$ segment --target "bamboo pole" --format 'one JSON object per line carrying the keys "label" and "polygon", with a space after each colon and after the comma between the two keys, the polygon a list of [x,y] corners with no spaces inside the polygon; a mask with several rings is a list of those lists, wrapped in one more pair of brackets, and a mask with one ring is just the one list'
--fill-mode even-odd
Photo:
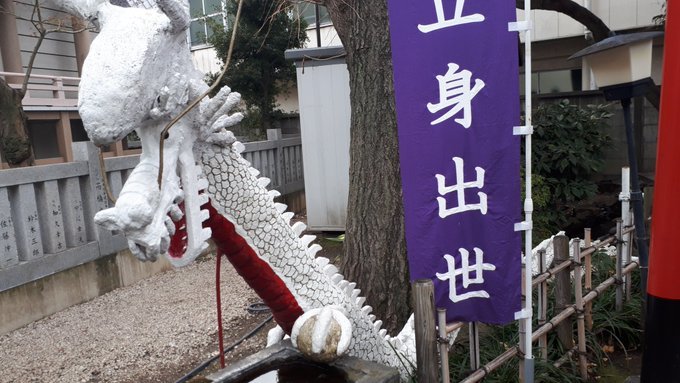
{"label": "bamboo pole", "polygon": [[462,328],[464,324],[462,323],[464,322],[455,322],[457,323],[447,324],[446,327],[446,333],[448,334],[458,330]]}
{"label": "bamboo pole", "polygon": [[[477,370],[460,382],[463,383],[473,383],[479,381],[509,360],[517,354],[519,350],[517,346],[507,350],[500,355]],[[568,307],[554,317],[545,324],[537,329],[532,335],[532,341],[536,341],[541,336],[546,334],[557,326],[562,321],[576,312],[575,306],[573,305]],[[616,276],[607,279],[591,291],[586,294],[583,298],[584,303],[590,302],[615,283]],[[637,262],[632,262],[622,270],[622,274],[628,274],[634,270],[639,266]]]}
{"label": "bamboo pole", "polygon": [[[554,280],[555,288],[555,304],[556,310],[562,310],[572,304],[571,300],[572,292],[570,270],[568,268],[557,273]],[[569,239],[563,235],[559,235],[554,237],[553,241],[555,262],[562,262],[566,261],[571,264],[573,263],[569,256]],[[572,321],[568,318],[564,323],[557,327],[558,338],[564,349],[569,349],[574,346]]]}
{"label": "bamboo pole", "polygon": [[[547,281],[543,281],[538,288],[538,325],[539,327],[545,324],[547,317]],[[547,340],[547,336],[539,337],[539,346],[541,359],[547,362],[548,355]],[[538,252],[539,260],[539,273],[543,274],[547,267],[546,263],[545,250],[541,250]]]}
{"label": "bamboo pole", "polygon": [[434,314],[434,288],[431,279],[422,279],[414,282],[412,289],[414,304],[414,312],[415,316],[414,321],[416,345],[417,373],[418,382],[425,383],[434,383],[438,382],[437,371],[438,360],[436,356],[436,343],[435,338],[436,332]]}
{"label": "bamboo pole", "polygon": [[616,247],[617,251],[616,256],[616,281],[617,279],[615,308],[617,312],[621,312],[623,305],[623,294],[622,273],[623,253],[623,249],[622,220],[619,218],[616,223],[616,233],[617,243]]}
{"label": "bamboo pole", "polygon": [[580,245],[580,240],[574,239],[572,247],[575,266],[574,273],[575,307],[577,315],[577,330],[578,350],[579,368],[581,379],[586,380],[588,379],[586,352],[585,321],[582,286],[582,274],[583,270],[581,266]]}
{"label": "bamboo pole", "polygon": [[477,370],[480,366],[479,331],[478,322],[470,322],[468,327],[469,329],[469,340],[470,348],[469,346],[470,356],[470,370]]}
{"label": "bamboo pole", "polygon": [[444,308],[437,308],[438,325],[439,345],[439,353],[440,357],[441,371],[442,383],[449,383],[450,381],[449,365],[448,346],[448,342],[446,342],[447,336],[446,309]]}
{"label": "bamboo pole", "polygon": [[[544,273],[538,275],[533,279],[532,286],[534,287],[543,282],[549,279],[558,273],[566,268],[571,266],[572,264],[571,260],[567,260],[558,264]],[[582,257],[584,256],[591,255],[599,249],[608,245],[612,244],[616,240],[616,236],[611,236],[601,241],[596,244],[582,250]],[[623,234],[631,233],[634,231],[634,227],[633,227],[623,230]]]}
{"label": "bamboo pole", "polygon": [[[586,293],[592,289],[592,253],[589,253],[584,256],[585,264],[585,287]],[[591,331],[593,326],[592,309],[592,303],[590,302],[585,305],[584,311],[586,328]],[[585,247],[588,248],[591,246],[591,228],[586,228],[584,233]]]}
{"label": "bamboo pole", "polygon": [[[623,227],[626,228],[632,226],[632,216],[630,206],[630,167],[623,167],[621,174],[621,192],[618,199],[621,201],[621,218],[623,222]],[[622,247],[623,248],[622,252],[624,257],[623,264],[629,263],[628,255],[632,246],[631,240],[632,236],[631,234],[625,234],[622,239],[623,242]],[[623,281],[625,290],[629,292],[630,278],[624,277]]]}

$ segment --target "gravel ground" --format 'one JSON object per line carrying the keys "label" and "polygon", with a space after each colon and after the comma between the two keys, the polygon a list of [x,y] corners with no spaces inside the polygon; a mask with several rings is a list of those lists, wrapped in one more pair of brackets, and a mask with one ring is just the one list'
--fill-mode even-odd
{"label": "gravel ground", "polygon": [[[90,301],[67,309],[0,337],[0,382],[173,382],[201,362],[210,358],[217,351],[216,318],[214,296],[214,257],[208,260],[151,277],[132,286],[121,288]],[[221,276],[225,342],[226,346],[259,323],[267,316],[248,314],[245,309],[250,304],[259,300],[236,273],[228,262],[224,262]],[[264,346],[265,330],[258,337],[240,346],[230,357],[235,358],[248,354]]]}

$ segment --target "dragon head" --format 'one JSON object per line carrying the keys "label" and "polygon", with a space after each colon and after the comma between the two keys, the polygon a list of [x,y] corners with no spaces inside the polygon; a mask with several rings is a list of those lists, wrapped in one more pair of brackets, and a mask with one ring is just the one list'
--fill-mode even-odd
{"label": "dragon head", "polygon": [[[99,23],[100,32],[92,44],[84,64],[79,93],[79,110],[85,128],[91,140],[97,145],[108,145],[121,139],[136,129],[161,118],[170,116],[188,97],[181,100],[170,100],[163,94],[181,94],[187,90],[186,84],[177,83],[177,74],[191,67],[185,32],[189,25],[190,19],[186,3],[178,0],[158,0],[158,9],[124,8],[110,4],[106,1],[80,0],[69,0],[59,4],[62,8],[86,18],[94,19]],[[177,52],[187,52],[179,56]]]}

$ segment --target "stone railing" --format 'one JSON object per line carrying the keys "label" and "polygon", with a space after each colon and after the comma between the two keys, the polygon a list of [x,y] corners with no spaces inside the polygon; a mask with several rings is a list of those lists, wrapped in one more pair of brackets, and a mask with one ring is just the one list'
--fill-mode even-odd
{"label": "stone railing", "polygon": [[[109,206],[100,169],[97,149],[89,142],[73,143],[74,162],[0,171],[0,292],[76,266],[125,249],[127,245],[124,236],[103,229],[94,223],[93,217],[96,212]],[[300,138],[280,138],[280,134],[276,131],[269,134],[277,140],[247,143],[243,156],[266,177],[272,180],[270,187],[278,190],[284,195],[304,189],[301,142]],[[118,195],[125,181],[138,161],[139,156],[105,158],[106,174],[113,194]]]}

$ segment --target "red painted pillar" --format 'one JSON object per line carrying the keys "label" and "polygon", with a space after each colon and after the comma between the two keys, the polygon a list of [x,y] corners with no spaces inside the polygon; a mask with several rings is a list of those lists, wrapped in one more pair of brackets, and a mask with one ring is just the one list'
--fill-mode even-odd
{"label": "red painted pillar", "polygon": [[659,125],[654,202],[652,221],[652,233],[651,250],[649,259],[647,317],[645,329],[645,343],[641,379],[642,383],[653,383],[660,382],[669,383],[680,382],[680,243],[678,242],[680,210],[680,164],[680,4],[676,1],[668,1],[663,70],[663,79]]}

